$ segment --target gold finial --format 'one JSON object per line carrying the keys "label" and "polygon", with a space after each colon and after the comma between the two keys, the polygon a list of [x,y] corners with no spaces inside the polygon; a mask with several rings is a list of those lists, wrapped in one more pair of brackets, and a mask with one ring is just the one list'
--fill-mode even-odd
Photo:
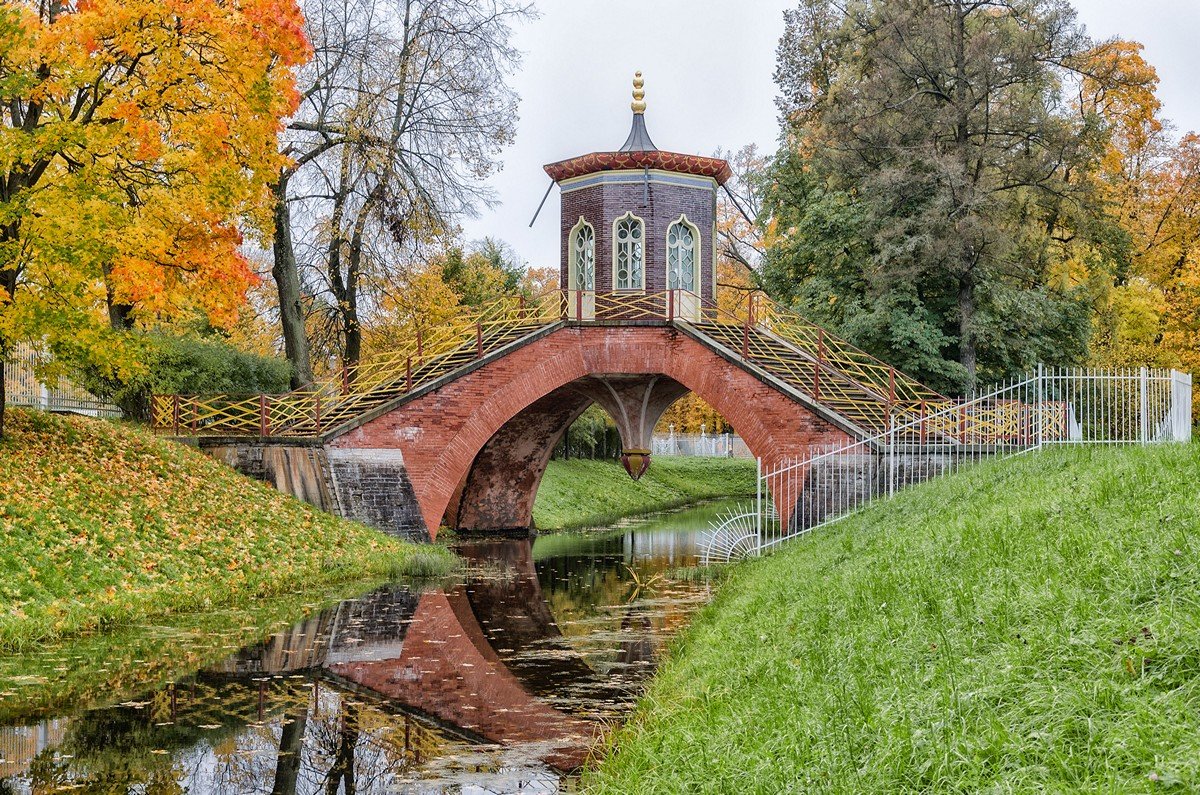
{"label": "gold finial", "polygon": [[633,85],[634,86],[633,95],[634,100],[631,104],[631,108],[635,114],[644,114],[647,106],[645,100],[644,82],[641,71],[637,71],[634,76]]}

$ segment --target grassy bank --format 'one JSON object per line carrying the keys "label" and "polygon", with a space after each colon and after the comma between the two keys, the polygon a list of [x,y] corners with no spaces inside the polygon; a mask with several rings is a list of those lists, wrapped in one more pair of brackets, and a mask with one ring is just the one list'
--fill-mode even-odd
{"label": "grassy bank", "polygon": [[197,451],[152,437],[139,429],[92,420],[12,410],[6,440],[0,443],[0,650],[15,650],[64,635],[168,613],[230,605],[245,599],[367,577],[443,572],[453,565],[451,555],[442,549],[409,545],[364,527],[329,516],[238,474]]}
{"label": "grassy bank", "polygon": [[767,558],[741,565],[673,650],[631,722],[617,734],[615,752],[584,780],[593,792],[1197,792],[1200,784],[1200,445],[1149,448],[1062,450],[997,462],[904,493]]}
{"label": "grassy bank", "polygon": [[743,459],[679,457],[655,457],[647,473],[637,482],[633,481],[618,462],[595,460],[550,461],[536,497],[533,513],[535,525],[540,529],[567,529],[601,525],[622,517],[668,509],[707,499],[755,494],[755,462]]}

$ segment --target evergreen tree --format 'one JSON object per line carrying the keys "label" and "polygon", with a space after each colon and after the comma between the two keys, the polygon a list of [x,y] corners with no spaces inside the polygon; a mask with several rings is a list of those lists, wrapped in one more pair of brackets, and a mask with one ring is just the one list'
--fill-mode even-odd
{"label": "evergreen tree", "polygon": [[1106,130],[1098,115],[1071,101],[1084,77],[1092,46],[1066,0],[806,0],[787,14],[777,71],[786,142],[774,166],[765,207],[771,218],[764,281],[777,294],[860,345],[942,390],[973,392],[981,380],[1007,376],[1038,363],[1075,363],[1085,358],[1091,305],[1086,283],[1063,275],[1075,258],[1119,259],[1119,240],[1099,209],[1091,178],[1103,154]]}

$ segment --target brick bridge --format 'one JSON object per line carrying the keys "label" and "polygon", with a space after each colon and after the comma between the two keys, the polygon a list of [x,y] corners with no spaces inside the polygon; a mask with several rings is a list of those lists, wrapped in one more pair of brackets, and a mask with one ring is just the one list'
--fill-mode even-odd
{"label": "brick bridge", "polygon": [[[650,139],[644,121],[644,95],[640,75],[635,81],[633,125],[627,142],[617,151],[596,152],[545,166],[562,195],[560,289],[536,298],[504,298],[354,366],[309,389],[282,395],[158,395],[152,400],[152,422],[160,432],[189,437],[230,464],[322,507],[393,533],[432,538],[442,525],[472,532],[529,528],[532,502],[552,450],[572,421],[593,402],[603,407],[619,426],[626,466],[636,478],[649,462],[650,432],[667,407],[690,390],[723,414],[767,467],[807,453],[810,447],[875,436],[897,421],[911,420],[945,398],[756,293],[719,297],[716,285],[716,214],[718,190],[732,174],[725,160],[660,150]],[[786,516],[796,495],[776,495],[775,503]]]}
{"label": "brick bridge", "polygon": [[[680,397],[692,391],[726,417],[766,467],[803,455],[812,446],[868,437],[945,400],[926,388],[758,295],[731,312],[702,303],[698,314],[684,319],[674,311],[680,296],[671,293],[590,294],[594,312],[588,319],[570,318],[566,309],[575,296],[566,290],[536,301],[504,300],[399,354],[371,361],[317,389],[274,396],[155,396],[154,425],[161,432],[194,438],[202,448],[243,471],[325,509],[396,534],[433,538],[441,525],[467,531],[506,531],[530,527],[533,499],[555,444],[584,409],[597,402],[614,418],[626,450],[635,458],[648,449],[651,432],[664,411]],[[781,508],[788,508],[787,495],[775,495]]]}

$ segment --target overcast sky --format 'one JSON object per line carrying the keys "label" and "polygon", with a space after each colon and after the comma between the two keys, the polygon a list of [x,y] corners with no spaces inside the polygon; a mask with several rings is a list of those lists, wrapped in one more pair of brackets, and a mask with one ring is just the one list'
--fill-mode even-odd
{"label": "overcast sky", "polygon": [[[504,169],[490,181],[502,203],[463,225],[467,240],[490,236],[509,242],[523,260],[534,266],[558,265],[559,195],[555,189],[532,230],[527,226],[550,181],[541,166],[574,155],[619,148],[630,129],[631,74],[640,68],[646,78],[648,131],[660,149],[709,155],[719,147],[736,149],[750,142],[772,152],[778,132],[773,78],[776,44],[782,31],[782,11],[794,4],[786,0],[536,0],[542,18],[517,29],[516,45],[526,55],[513,84],[521,96],[521,119],[515,143],[503,153]],[[1094,38],[1123,37],[1144,43],[1146,57],[1158,70],[1164,115],[1183,131],[1200,129],[1200,0],[1074,0],[1081,20]]]}

